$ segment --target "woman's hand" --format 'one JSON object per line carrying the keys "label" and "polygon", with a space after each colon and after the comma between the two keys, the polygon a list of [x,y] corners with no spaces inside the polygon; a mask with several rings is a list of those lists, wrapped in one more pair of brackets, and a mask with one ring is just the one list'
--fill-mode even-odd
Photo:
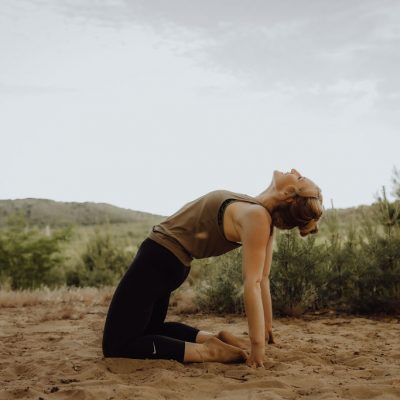
{"label": "woman's hand", "polygon": [[265,348],[264,344],[260,345],[253,345],[252,343],[250,354],[246,361],[246,365],[252,368],[257,368],[259,367],[264,368]]}

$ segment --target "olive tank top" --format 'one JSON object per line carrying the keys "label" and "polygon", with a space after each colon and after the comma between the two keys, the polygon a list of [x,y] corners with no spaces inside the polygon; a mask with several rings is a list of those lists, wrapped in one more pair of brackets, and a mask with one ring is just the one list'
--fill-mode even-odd
{"label": "olive tank top", "polygon": [[223,214],[226,206],[233,201],[239,201],[262,205],[259,201],[248,195],[236,193],[225,190],[215,190],[185,205],[175,213],[157,225],[153,226],[152,230],[148,237],[170,250],[184,265],[189,266],[193,258],[200,259],[223,254],[240,246],[242,244],[227,240],[224,235],[223,226]]}

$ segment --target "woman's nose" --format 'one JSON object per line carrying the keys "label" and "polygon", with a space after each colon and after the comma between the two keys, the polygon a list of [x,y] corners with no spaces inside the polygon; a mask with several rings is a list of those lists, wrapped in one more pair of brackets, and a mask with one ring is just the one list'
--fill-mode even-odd
{"label": "woman's nose", "polygon": [[296,169],[292,168],[291,171],[291,173],[297,175],[297,176],[301,176],[301,175]]}

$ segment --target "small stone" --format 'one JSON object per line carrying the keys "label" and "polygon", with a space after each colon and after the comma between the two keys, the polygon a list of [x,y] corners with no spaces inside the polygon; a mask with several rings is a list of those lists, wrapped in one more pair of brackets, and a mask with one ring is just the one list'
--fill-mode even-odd
{"label": "small stone", "polygon": [[69,384],[74,382],[78,382],[78,379],[73,379],[75,378],[70,379],[66,378],[67,379],[62,378],[61,380],[60,378],[60,382],[64,384]]}

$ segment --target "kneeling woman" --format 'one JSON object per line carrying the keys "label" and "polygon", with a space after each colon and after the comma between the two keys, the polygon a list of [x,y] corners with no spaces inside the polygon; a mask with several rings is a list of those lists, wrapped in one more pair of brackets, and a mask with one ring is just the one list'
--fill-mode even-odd
{"label": "kneeling woman", "polygon": [[[245,361],[248,366],[263,367],[266,341],[272,342],[272,309],[269,282],[269,274],[271,266],[274,228],[289,229],[298,226],[302,236],[317,232],[317,223],[322,213],[322,198],[320,189],[310,180],[293,169],[288,173],[275,171],[270,186],[263,192],[255,197],[223,190],[213,191],[187,204],[169,218],[154,227],[148,238],[142,243],[133,262],[121,280],[113,296],[105,323],[103,341],[103,352],[105,357],[173,359],[183,362],[217,361],[222,362]],[[242,245],[242,260],[245,310],[248,322],[250,343],[248,355],[245,351],[246,346],[243,340],[227,332],[220,332],[217,336],[177,322],[165,322],[171,292],[180,286],[189,274],[192,258],[204,258],[221,255]]]}

